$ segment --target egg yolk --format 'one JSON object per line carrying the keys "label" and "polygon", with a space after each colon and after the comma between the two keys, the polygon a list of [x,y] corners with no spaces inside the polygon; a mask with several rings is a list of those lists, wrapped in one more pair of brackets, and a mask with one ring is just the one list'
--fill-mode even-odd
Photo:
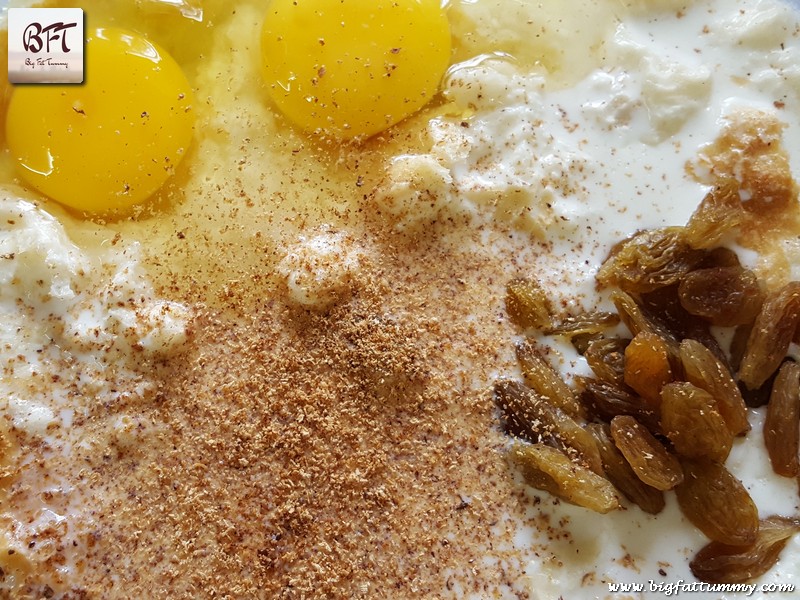
{"label": "egg yolk", "polygon": [[190,85],[178,64],[159,47],[134,32],[107,28],[95,30],[86,38],[85,83],[80,85],[29,85],[16,87],[9,101],[6,124],[7,143],[18,164],[21,175],[29,184],[47,196],[78,211],[101,213],[128,208],[142,203],[164,184],[184,156],[192,140],[194,117],[191,111],[192,97]]}
{"label": "egg yolk", "polygon": [[341,138],[368,137],[386,129],[420,109],[434,97],[449,63],[451,45],[449,23],[439,0],[272,0],[262,28],[262,50],[265,76],[270,95],[277,106],[295,124],[308,131],[322,131]]}

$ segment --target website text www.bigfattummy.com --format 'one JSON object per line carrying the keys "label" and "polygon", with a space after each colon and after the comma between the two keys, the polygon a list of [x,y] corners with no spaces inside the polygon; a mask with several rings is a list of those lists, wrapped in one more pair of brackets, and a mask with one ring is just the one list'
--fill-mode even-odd
{"label": "website text www.bigfattummy.com", "polygon": [[660,593],[666,596],[676,596],[682,593],[688,594],[697,593],[737,593],[750,596],[757,592],[762,593],[787,593],[794,592],[796,588],[794,584],[713,584],[701,582],[688,582],[681,580],[674,582],[662,582],[650,580],[646,583],[608,583],[610,593],[640,593],[645,592]]}

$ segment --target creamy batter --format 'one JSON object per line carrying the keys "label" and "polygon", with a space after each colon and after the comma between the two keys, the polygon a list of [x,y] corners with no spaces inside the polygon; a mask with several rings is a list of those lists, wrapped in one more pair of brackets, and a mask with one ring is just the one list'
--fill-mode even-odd
{"label": "creamy batter", "polygon": [[[794,177],[800,176],[800,43],[796,10],[778,0],[595,2],[591,8],[555,1],[465,0],[447,6],[455,50],[439,98],[405,122],[358,145],[321,141],[287,124],[260,83],[258,36],[264,7],[258,2],[145,2],[118,7],[86,2],[88,26],[102,21],[134,28],[168,49],[183,68],[197,97],[194,146],[150,208],[130,219],[86,222],[22,185],[6,149],[2,158],[2,353],[3,497],[0,589],[10,598],[230,597],[505,598],[578,599],[610,595],[609,583],[643,583],[646,591],[631,597],[660,597],[649,585],[694,581],[687,561],[706,540],[681,515],[673,499],[656,518],[631,507],[602,517],[526,487],[503,458],[506,444],[488,391],[496,376],[515,375],[514,335],[503,304],[506,281],[521,274],[538,276],[555,302],[568,307],[608,306],[593,277],[612,244],[640,228],[684,223],[710,185],[697,161],[700,152],[746,109],[786,124],[782,134]],[[752,411],[753,433],[736,444],[727,466],[744,481],[763,515],[800,513],[797,482],[772,475],[759,434],[760,411]],[[770,286],[798,277],[798,233],[792,220],[770,227],[759,244],[739,252]],[[772,571],[753,583],[800,585],[800,541],[794,539]],[[561,340],[541,338],[566,375],[585,372],[586,366]]]}

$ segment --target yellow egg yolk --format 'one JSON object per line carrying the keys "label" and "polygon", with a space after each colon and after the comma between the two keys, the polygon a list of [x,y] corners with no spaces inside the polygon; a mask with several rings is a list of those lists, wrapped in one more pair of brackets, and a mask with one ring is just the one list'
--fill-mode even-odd
{"label": "yellow egg yolk", "polygon": [[449,23],[439,0],[272,0],[262,28],[262,48],[265,77],[271,97],[280,110],[295,124],[308,131],[322,131],[341,138],[368,137],[386,129],[420,109],[434,96],[449,63],[451,45]]}
{"label": "yellow egg yolk", "polygon": [[9,102],[6,123],[7,141],[22,176],[30,185],[51,198],[78,211],[101,213],[124,209],[143,203],[168,179],[189,148],[193,135],[192,95],[190,85],[178,64],[159,47],[134,32],[108,28],[95,30],[86,39],[85,83],[80,85],[28,85],[15,87]]}

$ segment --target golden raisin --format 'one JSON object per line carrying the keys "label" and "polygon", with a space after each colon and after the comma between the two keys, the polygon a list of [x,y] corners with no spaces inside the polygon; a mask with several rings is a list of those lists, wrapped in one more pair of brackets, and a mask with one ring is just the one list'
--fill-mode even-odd
{"label": "golden raisin", "polygon": [[514,324],[523,329],[533,328],[540,329],[552,327],[552,306],[541,285],[538,281],[526,278],[517,278],[507,283],[506,298],[506,308],[510,319]]}
{"label": "golden raisin", "polygon": [[734,437],[718,409],[715,399],[706,391],[688,382],[674,382],[666,385],[662,390],[661,416],[663,430],[672,443],[678,455],[689,458],[706,458],[718,462],[724,462],[730,452]]}
{"label": "golden raisin", "polygon": [[682,306],[691,314],[705,318],[716,326],[735,326],[752,322],[760,310],[764,295],[754,273],[742,267],[716,267],[695,270],[687,274],[682,280],[679,286],[679,295]]}
{"label": "golden raisin", "polygon": [[745,215],[739,192],[739,183],[732,177],[719,178],[714,187],[704,198],[687,223],[684,234],[685,240],[694,248],[709,249],[718,246],[731,231],[737,228],[743,223]]}
{"label": "golden raisin", "polygon": [[793,477],[800,475],[800,465],[798,461],[798,452],[800,452],[800,365],[792,361],[786,361],[782,365],[774,382],[766,414],[763,431],[766,446],[774,472],[782,476]]}
{"label": "golden raisin", "polygon": [[[638,302],[643,312],[649,316],[650,321],[660,326],[662,336],[664,331],[669,332],[670,337],[665,337],[670,343],[670,358],[672,362],[673,371],[679,375],[680,360],[676,351],[680,341],[688,338],[699,341],[712,350],[719,360],[727,365],[727,356],[710,330],[711,325],[707,320],[691,314],[682,306],[679,296],[679,285],[664,288],[648,294],[643,294]],[[675,339],[675,346],[671,344]]]}
{"label": "golden raisin", "polygon": [[698,265],[704,257],[704,252],[692,248],[684,238],[684,227],[667,227],[662,229],[643,230],[616,246],[598,271],[596,278],[601,285],[608,286],[614,285],[627,292],[640,293],[650,291],[679,282],[682,277]]}
{"label": "golden raisin", "polygon": [[743,583],[764,574],[770,570],[778,560],[781,552],[793,535],[800,532],[800,520],[777,516],[772,516],[760,521],[755,542],[745,546],[733,546],[713,541],[702,548],[690,563],[691,571],[699,580],[710,583]]}
{"label": "golden raisin", "polygon": [[550,493],[570,503],[601,513],[606,513],[619,508],[619,502],[612,484],[605,478],[584,467],[575,463],[558,449],[541,444],[524,444],[517,441],[510,450],[510,459],[519,466],[526,482],[533,487]]}
{"label": "golden raisin", "polygon": [[682,481],[684,476],[679,462],[656,437],[633,417],[624,415],[612,418],[610,430],[615,444],[628,462],[638,477],[645,483],[655,488],[663,491],[672,489]]}
{"label": "golden raisin", "polygon": [[671,361],[677,361],[679,354],[679,340],[666,324],[640,305],[632,296],[624,292],[616,291],[610,295],[620,315],[621,320],[634,335],[644,332],[658,335],[666,343]]}
{"label": "golden raisin", "polygon": [[660,425],[657,413],[650,408],[641,398],[632,393],[628,388],[604,380],[580,377],[576,377],[577,382],[583,389],[580,397],[583,404],[591,416],[596,419],[608,422],[618,415],[628,415],[635,416],[638,421],[644,424],[652,431],[660,431]]}
{"label": "golden raisin", "polygon": [[675,488],[677,499],[682,512],[691,522],[711,540],[734,546],[744,546],[755,542],[759,525],[757,509],[749,494],[740,481],[721,464],[708,460],[687,460],[682,463],[685,477],[682,483]]}
{"label": "golden raisin", "polygon": [[787,352],[800,322],[800,282],[791,282],[776,292],[768,295],[754,323],[739,370],[739,377],[749,389],[757,389],[776,371]]}
{"label": "golden raisin", "polygon": [[608,425],[590,424],[589,429],[597,443],[606,476],[611,482],[627,499],[636,504],[644,511],[650,514],[656,514],[662,511],[665,505],[664,493],[646,484],[637,477],[630,465],[611,440]]}
{"label": "golden raisin", "polygon": [[574,315],[569,315],[564,317],[550,328],[543,331],[549,335],[566,335],[573,337],[578,335],[593,334],[601,333],[609,328],[617,325],[620,321],[619,316],[615,313],[600,311],[591,311]]}
{"label": "golden raisin", "polygon": [[552,405],[543,397],[519,382],[504,380],[495,384],[495,400],[509,422],[525,438],[532,442],[546,441],[554,443],[575,458],[581,458],[590,469],[599,474],[603,474],[599,451],[592,435],[563,411]]}
{"label": "golden raisin", "polygon": [[732,267],[740,267],[741,263],[736,252],[726,247],[720,246],[707,251],[707,254],[699,266],[701,268]]}
{"label": "golden raisin", "polygon": [[631,339],[615,338],[601,338],[590,341],[583,356],[597,377],[610,383],[620,385],[624,384],[625,350]]}
{"label": "golden raisin", "polygon": [[517,344],[515,348],[518,361],[524,378],[529,387],[548,399],[551,404],[559,408],[574,418],[585,418],[585,411],[575,396],[573,391],[547,361],[539,354],[531,343],[526,340]]}
{"label": "golden raisin", "polygon": [[654,407],[658,407],[661,400],[660,392],[662,387],[672,380],[673,376],[669,360],[669,347],[662,337],[655,333],[643,331],[636,335],[625,350],[624,375],[624,382]]}
{"label": "golden raisin", "polygon": [[691,383],[709,392],[717,402],[717,407],[733,435],[742,435],[751,429],[747,416],[747,408],[739,388],[727,369],[720,362],[711,350],[696,340],[686,339],[681,343],[680,350],[681,360],[686,378]]}

